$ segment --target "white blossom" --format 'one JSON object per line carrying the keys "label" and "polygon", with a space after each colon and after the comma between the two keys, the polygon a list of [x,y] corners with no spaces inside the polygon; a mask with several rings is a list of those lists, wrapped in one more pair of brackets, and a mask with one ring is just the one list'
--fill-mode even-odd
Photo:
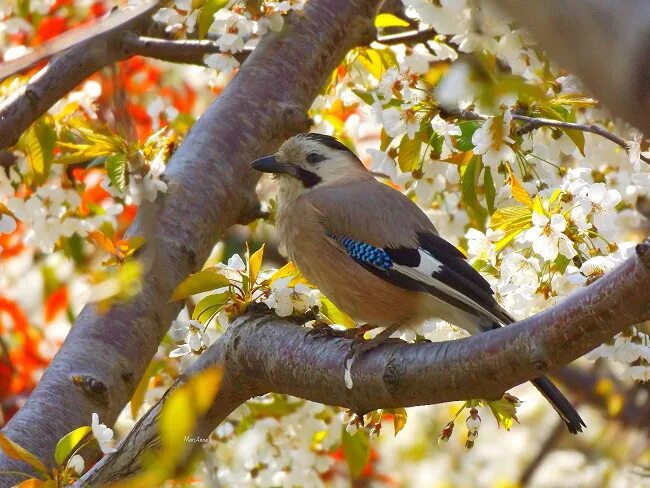
{"label": "white blossom", "polygon": [[553,214],[550,219],[543,215],[533,211],[532,218],[533,227],[526,232],[525,236],[528,241],[532,242],[533,250],[545,259],[550,260],[555,260],[559,253],[570,259],[577,255],[575,248],[568,236],[564,234],[566,227],[566,218],[561,214]]}
{"label": "white blossom", "polygon": [[497,118],[491,118],[486,121],[476,130],[472,136],[472,142],[475,146],[473,152],[482,156],[483,163],[495,170],[502,161],[514,162],[516,156],[509,144],[515,142],[509,137],[510,131],[510,124],[512,116],[509,110],[506,110],[500,120]]}
{"label": "white blossom", "polygon": [[92,417],[91,428],[94,436],[100,448],[104,454],[115,452],[117,450],[113,447],[113,430],[109,428],[104,424],[100,423],[98,414],[93,412]]}

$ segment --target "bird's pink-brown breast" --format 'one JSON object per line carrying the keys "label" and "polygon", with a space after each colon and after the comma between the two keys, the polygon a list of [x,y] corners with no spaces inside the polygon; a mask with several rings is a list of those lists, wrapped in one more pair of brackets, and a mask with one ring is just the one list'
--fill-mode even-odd
{"label": "bird's pink-brown breast", "polygon": [[[322,201],[328,196],[312,192],[298,198],[279,214],[276,226],[287,255],[297,266],[305,277],[315,285],[343,311],[358,321],[381,326],[419,322],[429,314],[423,307],[428,300],[425,294],[400,288],[371,273],[354,261],[331,235],[335,233],[353,234],[363,232],[362,225],[356,227],[349,217],[360,207],[347,207],[356,203],[342,201],[336,194],[336,187],[317,191],[331,190],[337,202],[328,205]],[[393,237],[405,243],[412,239],[402,233]],[[372,244],[373,238],[365,240]]]}

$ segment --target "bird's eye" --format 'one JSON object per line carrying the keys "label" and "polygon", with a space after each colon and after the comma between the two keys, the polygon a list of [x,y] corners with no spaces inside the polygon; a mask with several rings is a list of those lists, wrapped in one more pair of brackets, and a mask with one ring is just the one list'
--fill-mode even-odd
{"label": "bird's eye", "polygon": [[308,153],[306,157],[306,162],[310,164],[316,164],[326,159],[323,155],[316,153]]}

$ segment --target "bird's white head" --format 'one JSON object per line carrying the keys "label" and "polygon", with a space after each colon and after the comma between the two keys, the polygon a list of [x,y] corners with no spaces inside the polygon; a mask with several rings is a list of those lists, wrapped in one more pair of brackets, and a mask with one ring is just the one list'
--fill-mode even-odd
{"label": "bird's white head", "polygon": [[279,202],[293,200],[302,194],[344,179],[346,180],[363,175],[368,176],[368,172],[359,159],[351,150],[334,137],[316,133],[303,133],[286,140],[275,154],[258,159],[251,163],[251,167],[259,171],[273,174],[279,183]]}

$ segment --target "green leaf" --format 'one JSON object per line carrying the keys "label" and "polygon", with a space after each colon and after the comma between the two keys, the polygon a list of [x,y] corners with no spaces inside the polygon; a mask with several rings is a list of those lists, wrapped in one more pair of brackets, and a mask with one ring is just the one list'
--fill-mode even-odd
{"label": "green leaf", "polygon": [[383,127],[380,134],[380,151],[385,152],[387,152],[386,151],[393,140],[392,136],[391,138],[388,134]]}
{"label": "green leaf", "polygon": [[478,157],[474,157],[466,167],[461,179],[461,193],[463,202],[471,218],[477,221],[477,224],[483,225],[487,216],[487,211],[479,204],[477,192],[478,179],[481,169],[481,164]]}
{"label": "green leaf", "polygon": [[197,320],[201,323],[204,324],[228,302],[231,296],[229,292],[210,295],[200,300],[194,309],[192,316],[192,320]]}
{"label": "green leaf", "polygon": [[461,134],[458,138],[456,142],[456,147],[458,150],[463,152],[472,150],[474,148],[474,144],[472,142],[472,137],[475,131],[481,126],[482,122],[478,121],[467,121],[457,124],[461,131]]}
{"label": "green leaf", "polygon": [[398,155],[397,159],[401,172],[409,172],[419,168],[420,158],[421,140],[416,133],[415,139],[410,139],[406,133],[401,139],[398,151]]}
{"label": "green leaf", "polygon": [[170,301],[180,300],[192,295],[228,286],[230,282],[227,277],[220,273],[216,267],[211,267],[190,275],[177,286],[172,295]]}
{"label": "green leaf", "polygon": [[371,94],[370,92],[365,91],[357,89],[352,89],[352,92],[359,97],[362,101],[368,105],[372,105],[374,103],[374,99]]}
{"label": "green leaf", "polygon": [[8,457],[25,462],[31,466],[42,475],[49,477],[48,471],[46,467],[40,459],[26,449],[21,446],[4,435],[0,433],[0,448]]}
{"label": "green leaf", "polygon": [[486,167],[484,174],[484,189],[486,198],[486,202],[488,210],[491,216],[495,212],[494,203],[495,205],[496,191],[495,184],[492,176],[490,167]]}
{"label": "green leaf", "polygon": [[377,15],[374,22],[375,27],[379,28],[400,27],[409,27],[409,23],[393,14],[387,13],[382,13]]}
{"label": "green leaf", "polygon": [[342,444],[349,470],[350,476],[352,478],[358,478],[358,477],[368,462],[370,454],[369,442],[367,433],[363,430],[358,430],[354,435],[350,435],[343,427],[342,440]]}
{"label": "green leaf", "polygon": [[210,27],[214,21],[214,16],[216,12],[225,6],[228,2],[228,0],[207,0],[200,10],[197,19],[199,39],[204,39]]}
{"label": "green leaf", "polygon": [[556,265],[559,272],[559,273],[564,274],[566,270],[566,269],[571,262],[568,258],[561,254],[558,254],[557,258],[554,261]]}
{"label": "green leaf", "polygon": [[41,184],[48,178],[54,156],[54,149],[56,137],[56,132],[53,127],[50,117],[46,116],[37,120],[21,137],[18,143],[18,147],[26,153],[30,169],[35,183]]}
{"label": "green leaf", "polygon": [[82,426],[70,432],[59,440],[55,448],[55,453],[54,455],[56,466],[62,466],[74,451],[82,440],[91,432],[91,426]]}
{"label": "green leaf", "polygon": [[125,154],[120,153],[114,154],[107,158],[105,165],[111,184],[121,192],[123,192],[127,183],[127,160]]}

